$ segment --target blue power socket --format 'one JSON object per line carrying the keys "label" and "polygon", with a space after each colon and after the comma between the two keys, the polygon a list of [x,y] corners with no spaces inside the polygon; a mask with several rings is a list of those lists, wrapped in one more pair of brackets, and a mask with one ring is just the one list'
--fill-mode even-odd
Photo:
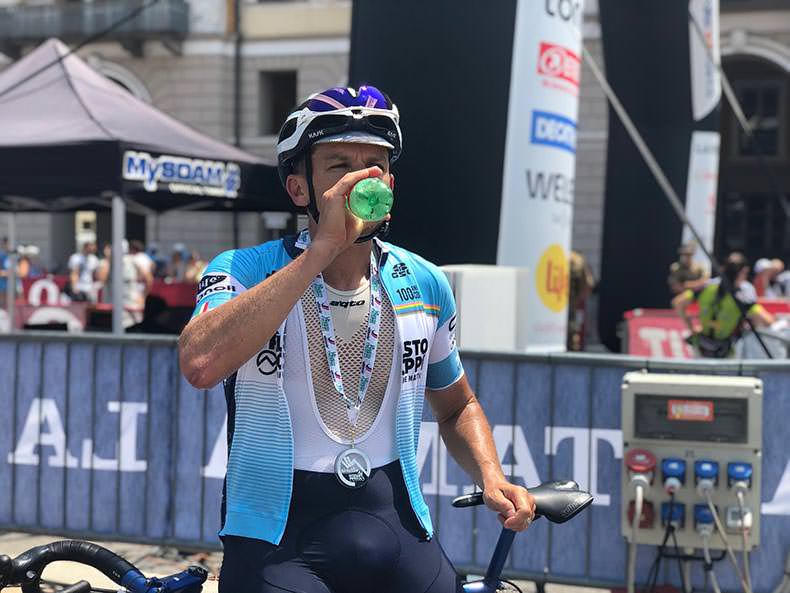
{"label": "blue power socket", "polygon": [[750,463],[742,462],[730,462],[727,467],[728,485],[731,485],[736,482],[746,482],[750,488],[751,486],[753,471],[752,465]]}
{"label": "blue power socket", "polygon": [[709,460],[697,460],[694,465],[695,477],[697,482],[702,479],[709,479],[713,481],[716,486],[718,484],[719,472],[719,466],[718,462]]}
{"label": "blue power socket", "polygon": [[679,480],[681,484],[685,484],[686,470],[686,464],[685,460],[676,458],[667,458],[662,460],[661,466],[663,479],[671,478],[675,478]]}
{"label": "blue power socket", "polygon": [[[673,503],[665,502],[661,504],[661,517],[662,525],[665,526],[670,522],[674,523],[676,527],[681,528],[685,526],[685,505],[677,502]],[[671,508],[671,515],[670,512],[670,506]]]}

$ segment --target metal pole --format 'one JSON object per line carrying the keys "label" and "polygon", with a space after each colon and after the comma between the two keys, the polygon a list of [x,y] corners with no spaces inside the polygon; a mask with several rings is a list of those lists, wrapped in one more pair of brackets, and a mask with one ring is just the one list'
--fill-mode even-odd
{"label": "metal pole", "polygon": [[9,212],[8,217],[8,251],[7,258],[8,271],[6,280],[7,284],[6,291],[6,297],[7,313],[9,328],[8,332],[12,334],[15,330],[15,312],[16,290],[16,264],[17,260],[16,251],[16,235],[15,230],[16,226],[15,216],[15,212]]}
{"label": "metal pole", "polygon": [[123,252],[123,240],[125,236],[125,218],[126,210],[124,198],[116,193],[112,198],[112,242],[111,265],[112,307],[112,328],[113,334],[119,335],[124,333],[123,323],[124,307]]}
{"label": "metal pole", "polygon": [[[242,71],[242,45],[243,41],[241,23],[241,0],[233,0],[233,5],[234,21],[233,26],[234,48],[234,82],[233,107],[234,145],[241,148],[241,103]],[[234,208],[232,212],[232,221],[233,243],[234,248],[239,248],[239,216],[238,211]]]}

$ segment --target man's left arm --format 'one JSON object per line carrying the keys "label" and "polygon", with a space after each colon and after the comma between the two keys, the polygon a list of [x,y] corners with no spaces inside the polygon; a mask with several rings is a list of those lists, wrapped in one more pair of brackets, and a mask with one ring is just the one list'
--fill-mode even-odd
{"label": "man's left arm", "polygon": [[450,386],[440,390],[426,389],[426,397],[438,422],[441,436],[452,456],[483,490],[484,503],[491,509],[499,513],[500,522],[508,529],[519,531],[526,529],[535,515],[535,501],[526,489],[508,482],[501,467],[490,427],[484,412],[466,378],[462,377]]}

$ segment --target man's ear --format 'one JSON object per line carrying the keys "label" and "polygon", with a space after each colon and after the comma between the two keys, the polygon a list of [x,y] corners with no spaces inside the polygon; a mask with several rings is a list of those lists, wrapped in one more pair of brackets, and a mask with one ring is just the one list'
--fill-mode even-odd
{"label": "man's ear", "polygon": [[301,207],[306,207],[309,202],[309,195],[307,185],[306,177],[298,174],[289,174],[286,180],[286,190],[295,205]]}
{"label": "man's ear", "polygon": [[390,172],[389,175],[389,185],[391,190],[394,191],[395,183],[395,176],[394,174]]}

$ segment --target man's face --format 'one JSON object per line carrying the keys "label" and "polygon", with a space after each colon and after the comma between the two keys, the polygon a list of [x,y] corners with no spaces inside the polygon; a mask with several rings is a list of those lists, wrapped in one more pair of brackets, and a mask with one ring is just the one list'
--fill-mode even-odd
{"label": "man's face", "polygon": [[84,252],[87,254],[94,254],[97,252],[97,248],[96,244],[92,242],[89,242],[85,244],[84,248]]}
{"label": "man's face", "polygon": [[[389,157],[388,148],[376,145],[353,143],[329,143],[314,145],[312,155],[313,183],[316,198],[320,214],[321,202],[320,197],[337,183],[344,175],[350,172],[364,169],[368,167],[377,166],[384,172],[381,179],[391,187],[393,178],[389,171]],[[299,195],[292,197],[297,205],[306,206],[308,202],[308,192],[304,171],[300,171],[292,176],[298,179]],[[366,223],[365,232],[378,226],[379,222]]]}
{"label": "man's face", "polygon": [[692,256],[690,253],[684,252],[686,253],[681,253],[679,256],[679,263],[686,267],[689,267],[692,261]]}

